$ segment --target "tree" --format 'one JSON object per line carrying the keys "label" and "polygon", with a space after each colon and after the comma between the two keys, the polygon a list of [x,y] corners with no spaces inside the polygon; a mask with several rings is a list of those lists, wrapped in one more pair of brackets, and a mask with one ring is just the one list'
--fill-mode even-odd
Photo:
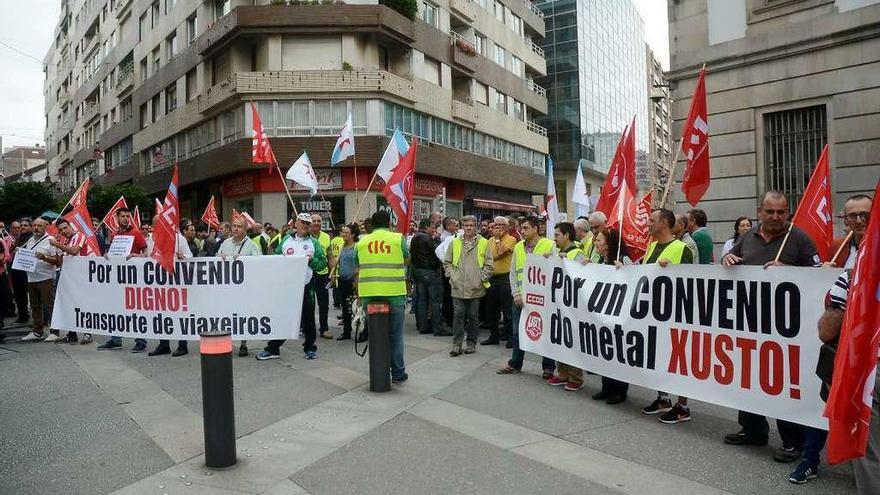
{"label": "tree", "polygon": [[122,184],[109,186],[105,185],[95,185],[91,186],[88,193],[87,204],[90,214],[95,217],[99,218],[103,218],[120,196],[124,197],[129,208],[134,209],[137,205],[142,214],[151,213],[154,207],[152,199],[146,195],[141,187],[130,184]]}
{"label": "tree", "polygon": [[37,216],[47,210],[51,210],[56,207],[54,192],[54,184],[43,182],[18,181],[5,184],[0,191],[0,215],[5,220],[11,220],[26,216]]}
{"label": "tree", "polygon": [[418,13],[418,4],[416,0],[380,0],[380,4],[384,5],[400,13],[413,21]]}

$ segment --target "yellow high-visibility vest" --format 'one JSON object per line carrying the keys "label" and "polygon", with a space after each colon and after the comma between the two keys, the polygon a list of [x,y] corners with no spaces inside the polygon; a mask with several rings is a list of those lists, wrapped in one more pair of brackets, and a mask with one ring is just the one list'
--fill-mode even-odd
{"label": "yellow high-visibility vest", "polygon": [[[480,237],[477,243],[477,265],[481,270],[485,263],[485,258],[488,242],[485,238]],[[457,268],[459,265],[463,242],[460,238],[456,237],[452,241],[452,265]],[[483,284],[484,288],[489,288],[491,284],[486,280]]]}
{"label": "yellow high-visibility vest", "polygon": [[[516,245],[514,249],[516,265],[514,269],[517,281],[523,281],[523,273],[527,254],[525,248],[525,240],[521,240]],[[532,254],[541,255],[552,253],[556,243],[547,238],[541,238],[536,245]]]}
{"label": "yellow high-visibility vest", "polygon": [[[686,244],[679,240],[674,240],[666,246],[660,254],[657,259],[665,258],[670,260],[671,264],[680,264],[685,249],[688,249]],[[653,241],[650,245],[641,263],[646,264],[647,260],[651,258],[651,256],[658,243],[657,241]]]}
{"label": "yellow high-visibility vest", "polygon": [[392,233],[385,229],[376,229],[371,234],[361,237],[356,247],[357,251],[359,272],[358,283],[358,297],[393,296],[407,295],[405,262],[403,254],[403,236],[398,233]]}

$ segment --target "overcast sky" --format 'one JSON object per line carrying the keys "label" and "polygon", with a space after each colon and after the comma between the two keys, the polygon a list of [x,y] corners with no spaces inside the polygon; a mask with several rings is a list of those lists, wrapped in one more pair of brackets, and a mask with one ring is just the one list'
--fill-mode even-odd
{"label": "overcast sky", "polygon": [[[44,110],[42,60],[51,44],[55,26],[58,21],[60,0],[0,0],[0,134],[3,138],[3,147],[17,145],[32,145],[43,142],[45,121]],[[645,22],[646,38],[664,68],[668,69],[669,58],[666,0],[632,0],[637,6]],[[14,49],[21,51],[33,58],[17,53]],[[589,1],[607,1],[603,0],[584,0]]]}

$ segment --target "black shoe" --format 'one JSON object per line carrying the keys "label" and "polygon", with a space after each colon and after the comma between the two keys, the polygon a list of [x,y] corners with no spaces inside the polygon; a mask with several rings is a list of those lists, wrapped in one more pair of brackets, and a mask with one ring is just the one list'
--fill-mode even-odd
{"label": "black shoe", "polygon": [[610,397],[606,400],[606,404],[610,405],[614,405],[619,404],[626,401],[628,396],[624,395],[615,395]]}
{"label": "black shoe", "polygon": [[783,463],[790,463],[801,458],[801,450],[794,448],[789,448],[781,447],[775,451],[773,458],[776,462]]}
{"label": "black shoe", "polygon": [[750,445],[765,446],[768,442],[767,438],[760,439],[747,436],[743,430],[735,434],[727,434],[724,438],[724,443],[731,445]]}
{"label": "black shoe", "polygon": [[248,356],[248,347],[245,345],[241,345],[238,352],[238,356],[240,357],[244,357]]}
{"label": "black shoe", "polygon": [[446,337],[454,335],[451,333],[453,332],[445,331],[441,331],[432,335],[439,337]]}
{"label": "black shoe", "polygon": [[368,335],[364,333],[360,333],[362,334],[359,334],[356,340],[357,343],[363,343],[368,341]]}
{"label": "black shoe", "polygon": [[397,384],[404,382],[408,380],[408,374],[404,374],[400,377],[396,378],[392,377],[391,382]]}
{"label": "black shoe", "polygon": [[506,350],[507,349],[511,349],[513,348],[513,344],[512,341],[508,340],[505,345]]}
{"label": "black shoe", "polygon": [[169,346],[165,345],[161,345],[159,346],[158,346],[152,351],[148,353],[148,356],[157,356],[162,355],[171,354],[171,351]]}
{"label": "black shoe", "polygon": [[606,400],[610,398],[611,398],[612,394],[609,393],[604,391],[600,391],[600,392],[594,394],[590,397],[594,400]]}
{"label": "black shoe", "polygon": [[172,353],[172,357],[177,357],[182,356],[188,354],[188,348],[186,347],[180,347],[180,346]]}
{"label": "black shoe", "polygon": [[507,336],[500,336],[499,339],[501,341],[508,341],[509,339],[509,337]]}
{"label": "black shoe", "polygon": [[28,318],[17,318],[14,323],[25,324],[23,323],[27,323],[31,320]]}
{"label": "black shoe", "polygon": [[351,339],[351,335],[349,334],[343,334],[336,338],[337,341],[349,340]]}
{"label": "black shoe", "polygon": [[484,345],[497,345],[500,343],[498,339],[490,337],[479,344]]}
{"label": "black shoe", "polygon": [[418,333],[423,335],[427,334],[431,334],[433,332],[429,331],[419,331]]}
{"label": "black shoe", "polygon": [[78,337],[75,335],[70,334],[72,333],[68,333],[65,337],[61,342],[61,343],[74,344],[78,342]]}

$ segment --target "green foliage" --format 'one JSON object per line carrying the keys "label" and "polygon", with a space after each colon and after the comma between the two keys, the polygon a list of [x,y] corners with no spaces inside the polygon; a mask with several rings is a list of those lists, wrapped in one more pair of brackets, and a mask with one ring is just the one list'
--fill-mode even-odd
{"label": "green foliage", "polygon": [[418,5],[417,0],[380,0],[380,4],[385,5],[407,17],[411,20],[415,19],[418,12]]}
{"label": "green foliage", "polygon": [[351,64],[347,62],[343,62],[342,66],[342,70],[347,71],[352,71],[353,69],[352,65]]}
{"label": "green foliage", "polygon": [[100,185],[94,185],[90,187],[88,194],[88,203],[89,213],[94,217],[103,218],[110,209],[121,196],[125,197],[128,207],[132,209],[138,205],[141,214],[153,214],[154,204],[153,199],[146,195],[142,188],[131,184],[123,184],[110,186]]}
{"label": "green foliage", "polygon": [[56,208],[54,192],[54,184],[45,182],[18,181],[5,184],[0,191],[0,211],[4,220],[10,220],[26,216],[36,216],[47,210],[52,210]]}

